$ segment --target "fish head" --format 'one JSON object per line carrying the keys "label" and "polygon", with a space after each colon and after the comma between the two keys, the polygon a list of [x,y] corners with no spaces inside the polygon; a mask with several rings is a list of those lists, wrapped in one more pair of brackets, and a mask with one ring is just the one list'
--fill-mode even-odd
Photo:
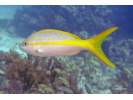
{"label": "fish head", "polygon": [[19,47],[21,50],[27,53],[29,53],[31,51],[32,47],[30,46],[29,45],[28,41],[23,41]]}
{"label": "fish head", "polygon": [[36,46],[30,45],[30,43],[35,44],[35,41],[31,41],[31,38],[30,40],[31,37],[29,37],[21,43],[19,47],[21,50],[29,54],[33,54],[31,55],[35,54],[36,50],[35,49]]}
{"label": "fish head", "polygon": [[[66,55],[71,55],[77,53],[79,50],[79,48],[80,48],[81,51],[81,48],[79,47],[77,47],[76,50],[76,52],[75,51],[74,53],[75,49],[71,49],[74,48],[76,46],[70,46],[72,47],[70,50],[69,48],[65,49],[67,48],[65,47],[69,47],[68,42],[71,42],[71,40],[76,40],[81,39],[75,35],[65,32],[57,30],[50,29],[46,29],[44,30],[43,30],[33,33],[23,42],[22,43],[19,48],[23,51],[29,54],[36,56],[46,56],[44,57],[53,56],[59,56],[64,55],[68,54]],[[78,48],[78,50],[77,49]]]}

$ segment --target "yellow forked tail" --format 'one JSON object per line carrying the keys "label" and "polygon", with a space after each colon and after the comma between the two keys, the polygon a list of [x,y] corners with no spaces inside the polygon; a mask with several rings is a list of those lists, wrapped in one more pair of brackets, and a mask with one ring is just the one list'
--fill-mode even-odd
{"label": "yellow forked tail", "polygon": [[87,48],[87,50],[94,54],[96,56],[100,59],[106,64],[111,67],[116,68],[116,66],[112,63],[110,61],[106,56],[104,53],[101,48],[101,45],[108,35],[109,35],[114,31],[117,29],[118,29],[118,27],[115,27],[111,28],[107,30],[105,30],[105,31],[101,33],[96,36],[95,36],[92,38],[87,40],[88,43],[89,41],[89,44]]}

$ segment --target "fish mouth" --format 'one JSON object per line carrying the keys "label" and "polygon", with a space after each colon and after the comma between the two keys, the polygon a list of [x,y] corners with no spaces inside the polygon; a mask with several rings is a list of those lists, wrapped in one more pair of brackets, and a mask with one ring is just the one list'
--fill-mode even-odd
{"label": "fish mouth", "polygon": [[21,45],[20,47],[19,45],[19,49],[22,49]]}
{"label": "fish mouth", "polygon": [[23,46],[19,46],[19,49],[23,51],[24,51],[24,47]]}

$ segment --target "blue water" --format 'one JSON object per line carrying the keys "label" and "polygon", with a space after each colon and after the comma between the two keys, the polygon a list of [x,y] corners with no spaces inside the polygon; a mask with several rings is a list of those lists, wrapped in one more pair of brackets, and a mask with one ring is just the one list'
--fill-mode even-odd
{"label": "blue water", "polygon": [[14,14],[17,9],[22,9],[23,6],[21,5],[0,5],[0,13],[1,13],[0,17],[1,19],[4,18],[12,19]]}
{"label": "blue water", "polygon": [[[73,76],[78,76],[80,72],[81,76],[81,81],[80,81],[83,86],[77,84],[78,89],[82,88],[82,92],[79,91],[75,92],[64,92],[65,90],[63,87],[67,85],[62,83],[61,89],[64,89],[62,92],[60,91],[57,92],[63,93],[93,93],[97,94],[104,93],[117,93],[121,94],[123,93],[127,94],[129,93],[133,93],[133,63],[132,64],[133,54],[133,30],[132,26],[133,20],[133,5],[107,5],[101,6],[97,5],[93,6],[94,5],[76,6],[70,5],[66,6],[52,5],[53,6],[45,5],[36,5],[32,6],[32,5],[28,6],[18,5],[0,5],[0,30],[4,30],[10,34],[14,34],[25,39],[29,36],[32,32],[37,31],[44,29],[55,29],[64,31],[69,32],[78,36],[82,39],[89,39],[103,31],[112,27],[118,27],[118,30],[114,31],[102,44],[102,48],[107,57],[110,59],[112,63],[116,65],[117,69],[113,69],[106,65],[96,57],[94,59],[102,65],[98,66],[93,63],[89,63],[89,61],[93,55],[85,51],[73,56],[67,58],[68,62],[76,61],[80,56],[83,60],[80,59],[76,66],[80,66],[84,62],[85,64],[80,68],[81,72],[76,71]],[[0,93],[14,93],[10,90],[11,86],[16,91],[21,88],[23,92],[14,92],[17,93],[30,93],[32,92],[26,92],[33,88],[29,85],[22,85],[25,84],[29,84],[23,81],[18,85],[18,81],[16,78],[15,82],[18,86],[18,88],[13,86],[12,84],[2,89],[3,80],[9,75],[0,73]],[[1,64],[5,59],[0,61],[0,69],[3,70],[3,64]],[[38,92],[37,88],[33,93],[44,93],[42,92]],[[52,90],[54,87],[54,80],[52,80]],[[57,93],[56,89],[56,91],[47,93]],[[94,88],[89,90],[92,85]],[[9,64],[5,63],[8,68]],[[85,82],[81,82],[83,78]],[[11,77],[9,81],[13,82],[12,81]],[[97,78],[101,80],[97,81]],[[39,83],[34,86],[43,83]],[[6,70],[3,71],[6,73]],[[85,74],[81,74],[82,73],[87,73]],[[43,92],[46,93],[48,92]]]}

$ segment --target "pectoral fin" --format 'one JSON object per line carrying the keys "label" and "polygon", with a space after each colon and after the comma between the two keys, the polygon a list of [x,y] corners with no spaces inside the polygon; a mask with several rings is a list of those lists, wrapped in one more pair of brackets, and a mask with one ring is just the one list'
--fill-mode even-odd
{"label": "pectoral fin", "polygon": [[35,48],[37,54],[43,53],[42,52],[42,50],[38,48]]}

